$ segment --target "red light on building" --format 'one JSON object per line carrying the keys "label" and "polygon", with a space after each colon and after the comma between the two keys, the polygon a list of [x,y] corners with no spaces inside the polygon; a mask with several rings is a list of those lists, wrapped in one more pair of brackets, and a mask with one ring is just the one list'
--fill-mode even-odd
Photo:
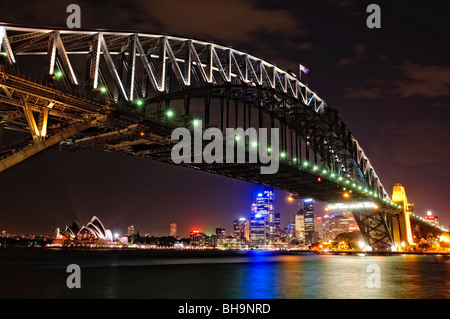
{"label": "red light on building", "polygon": [[198,230],[193,230],[192,233],[194,234],[198,234],[201,232]]}

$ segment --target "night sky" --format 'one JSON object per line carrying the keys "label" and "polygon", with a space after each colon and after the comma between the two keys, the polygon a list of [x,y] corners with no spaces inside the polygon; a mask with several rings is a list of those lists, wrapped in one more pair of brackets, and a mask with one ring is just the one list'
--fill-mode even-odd
{"label": "night sky", "polygon": [[[336,109],[365,151],[389,195],[395,182],[405,185],[409,201],[415,203],[415,214],[424,215],[428,209],[439,217],[442,225],[448,227],[450,223],[449,199],[450,161],[450,62],[450,24],[447,1],[353,1],[349,0],[279,1],[210,0],[180,1],[156,0],[98,1],[3,1],[0,5],[0,21],[19,24],[66,27],[66,7],[72,3],[80,4],[82,12],[82,28],[106,29],[177,35],[223,44],[262,58],[283,68],[297,72],[299,62],[311,70],[304,80],[327,104]],[[260,187],[253,184],[177,166],[129,156],[92,150],[74,153],[60,152],[55,146],[0,174],[0,229],[13,233],[50,233],[57,227],[63,227],[75,218],[86,224],[96,214],[112,232],[126,232],[127,226],[134,225],[141,234],[168,235],[170,222],[178,223],[179,236],[186,236],[194,227],[210,234],[217,227],[223,227],[231,234],[233,220],[242,216],[249,217],[250,205]],[[287,193],[276,191],[276,210],[281,213],[283,227],[297,210],[296,203],[286,201]],[[381,6],[381,29],[368,29],[366,8],[372,2]]]}

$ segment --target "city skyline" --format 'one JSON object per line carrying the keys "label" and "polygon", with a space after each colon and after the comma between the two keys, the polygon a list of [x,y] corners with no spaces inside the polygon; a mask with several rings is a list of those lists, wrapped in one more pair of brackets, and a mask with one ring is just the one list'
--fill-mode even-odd
{"label": "city skyline", "polygon": [[[108,5],[109,15],[85,1],[79,1],[83,15],[83,27],[136,30],[177,34],[214,41],[244,50],[272,61],[284,68],[295,70],[300,62],[311,70],[303,80],[337,110],[361,143],[390,195],[394,184],[401,183],[406,187],[409,199],[414,203],[416,214],[423,216],[429,210],[439,217],[441,225],[450,225],[450,215],[447,209],[449,145],[448,115],[448,47],[446,21],[440,14],[439,4],[429,4],[423,10],[420,18],[414,15],[414,2],[407,6],[381,1],[383,27],[379,30],[369,30],[365,25],[365,5],[346,2],[340,6],[331,2],[270,4],[262,2],[232,3],[248,14],[250,24],[241,26],[241,31],[226,25],[238,16],[222,9],[223,17],[216,16],[215,23],[203,20],[193,13],[199,8],[194,5],[184,8],[192,14],[189,21],[178,24],[163,2],[158,1],[161,16],[153,17],[149,6],[132,1],[122,6],[112,0]],[[76,218],[87,221],[93,214],[110,223],[108,227],[126,231],[126,227],[133,224],[146,233],[163,234],[171,222],[177,222],[180,233],[187,233],[194,228],[202,228],[212,234],[217,226],[231,229],[231,221],[247,213],[246,205],[252,201],[250,193],[257,192],[260,186],[173,165],[92,150],[74,153],[59,152],[56,146],[2,173],[0,178],[2,210],[0,228],[19,233],[47,232]],[[0,13],[0,21],[22,24],[65,26],[67,1],[52,2],[54,10],[50,14],[35,4],[5,4],[6,16]],[[284,200],[289,194],[276,190],[275,196],[284,225],[297,208]],[[214,12],[224,7],[219,1],[212,1],[204,10]],[[329,24],[320,23],[311,17],[310,12],[319,12]],[[3,140],[8,141],[10,133],[4,132]],[[335,30],[344,36],[336,39]],[[423,148],[413,149],[412,144]]]}

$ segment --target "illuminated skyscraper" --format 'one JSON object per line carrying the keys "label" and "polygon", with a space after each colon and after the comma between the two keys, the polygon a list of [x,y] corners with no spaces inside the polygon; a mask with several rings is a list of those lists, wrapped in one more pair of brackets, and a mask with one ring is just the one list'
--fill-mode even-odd
{"label": "illuminated skyscraper", "polygon": [[250,241],[250,225],[249,221],[245,218],[238,218],[240,219],[236,219],[233,223],[233,230],[235,239],[239,242],[242,243]]}
{"label": "illuminated skyscraper", "polygon": [[135,229],[133,225],[132,225],[128,227],[128,236],[130,236],[134,234],[135,234]]}
{"label": "illuminated skyscraper", "polygon": [[330,216],[329,223],[329,236],[328,240],[335,240],[336,236],[342,233],[346,233],[354,231],[358,229],[356,222],[351,212],[342,212],[344,213],[334,214]]}
{"label": "illuminated skyscraper", "polygon": [[312,199],[304,199],[303,202],[304,221],[305,227],[305,243],[312,243],[317,242],[317,234],[315,231],[315,226],[314,205],[314,200]]}
{"label": "illuminated skyscraper", "polygon": [[170,235],[171,237],[175,237],[176,238],[177,231],[177,227],[176,223],[171,223],[170,226]]}
{"label": "illuminated skyscraper", "polygon": [[[251,241],[258,244],[272,244],[275,238],[279,233],[279,214],[276,219],[274,211],[274,196],[273,191],[265,191],[257,194],[256,200],[252,205],[251,219],[250,226]],[[262,235],[265,238],[261,238]]]}
{"label": "illuminated skyscraper", "polygon": [[299,212],[295,215],[294,216],[294,223],[295,235],[295,239],[300,242],[303,243],[305,242],[305,228],[304,215],[303,210],[299,210]]}
{"label": "illuminated skyscraper", "polygon": [[254,213],[251,218],[250,225],[250,237],[252,244],[257,245],[266,245],[266,223],[265,219],[262,215],[258,213]]}
{"label": "illuminated skyscraper", "polygon": [[226,230],[223,228],[216,228],[216,235],[220,236],[221,238],[225,238],[226,234]]}
{"label": "illuminated skyscraper", "polygon": [[330,228],[331,216],[327,214],[325,214],[322,219],[322,223],[323,235],[322,240],[324,241],[328,241],[332,240]]}
{"label": "illuminated skyscraper", "polygon": [[323,222],[322,217],[318,216],[316,216],[315,219],[315,229],[317,233],[317,239],[318,241],[322,241],[324,237],[323,234]]}

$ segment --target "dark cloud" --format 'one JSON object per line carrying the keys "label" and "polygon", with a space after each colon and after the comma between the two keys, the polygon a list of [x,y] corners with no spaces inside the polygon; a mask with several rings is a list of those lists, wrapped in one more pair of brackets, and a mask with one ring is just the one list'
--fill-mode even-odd
{"label": "dark cloud", "polygon": [[[416,97],[435,98],[448,97],[450,94],[450,66],[426,65],[409,62],[407,62],[402,65],[393,67],[396,71],[396,77],[374,85],[369,87],[358,86],[344,89],[344,97],[351,99],[374,99],[397,98],[402,99]],[[448,103],[437,102],[432,105],[436,107],[448,106]],[[351,59],[347,61],[343,61],[344,65],[349,64]]]}
{"label": "dark cloud", "polygon": [[378,87],[373,87],[367,88],[359,86],[358,87],[352,88],[348,88],[344,89],[344,97],[350,99],[381,99],[385,98],[385,95],[383,94],[384,90],[382,88]]}
{"label": "dark cloud", "polygon": [[363,43],[358,43],[353,46],[353,54],[351,57],[347,58],[340,58],[336,66],[336,69],[340,70],[345,68],[346,67],[354,64],[361,60],[365,57],[367,45]]}
{"label": "dark cloud", "polygon": [[398,94],[400,97],[404,98],[417,96],[421,96],[433,98],[444,96],[450,96],[450,66],[427,65],[423,65],[416,63],[407,62],[398,68],[403,72],[404,79],[393,81],[394,89],[394,94]]}

